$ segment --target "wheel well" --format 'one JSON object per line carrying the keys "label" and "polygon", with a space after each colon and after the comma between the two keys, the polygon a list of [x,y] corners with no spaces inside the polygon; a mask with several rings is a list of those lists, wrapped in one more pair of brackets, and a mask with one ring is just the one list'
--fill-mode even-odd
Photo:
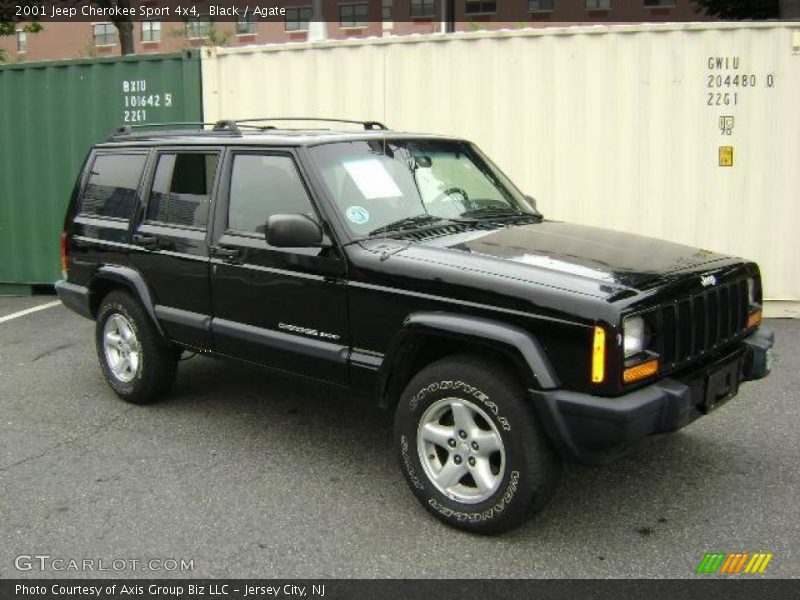
{"label": "wheel well", "polygon": [[503,348],[470,340],[427,334],[416,335],[400,349],[379,398],[380,405],[391,409],[396,405],[403,390],[414,375],[432,363],[449,356],[472,354],[484,359],[495,361],[509,367],[518,376],[521,383],[527,387],[536,386],[535,379],[519,353],[510,348]]}
{"label": "wheel well", "polygon": [[121,281],[105,277],[102,277],[93,281],[90,287],[90,308],[92,316],[96,317],[103,300],[110,292],[117,290],[121,290],[129,292],[134,292],[131,286]]}

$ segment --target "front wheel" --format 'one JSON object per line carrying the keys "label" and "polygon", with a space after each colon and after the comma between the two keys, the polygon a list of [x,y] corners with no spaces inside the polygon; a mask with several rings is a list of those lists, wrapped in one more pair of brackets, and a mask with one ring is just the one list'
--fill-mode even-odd
{"label": "front wheel", "polygon": [[401,396],[395,419],[395,441],[402,469],[413,493],[432,514],[447,524],[476,533],[494,534],[516,527],[537,511],[551,496],[559,475],[560,462],[541,431],[514,373],[497,363],[466,355],[446,358],[428,366],[412,379]]}

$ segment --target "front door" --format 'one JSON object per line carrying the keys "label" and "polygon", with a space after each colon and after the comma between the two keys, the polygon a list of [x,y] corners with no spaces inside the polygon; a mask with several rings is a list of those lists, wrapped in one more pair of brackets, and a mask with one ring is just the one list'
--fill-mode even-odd
{"label": "front door", "polygon": [[152,168],[146,203],[140,221],[133,230],[132,243],[140,248],[131,254],[131,261],[151,287],[156,316],[170,339],[201,349],[213,349],[210,329],[211,309],[207,231],[211,202],[221,154],[219,149],[178,150],[160,149],[156,154]]}
{"label": "front door", "polygon": [[319,222],[319,215],[293,155],[287,152],[248,151],[230,150],[225,162],[220,198],[224,198],[217,208],[211,255],[211,277],[213,314],[212,327],[216,350],[221,353],[312,378],[343,384],[347,382],[348,338],[344,258],[335,246],[324,248],[279,248],[268,245],[265,238],[265,228],[268,217],[275,214],[306,214]]}

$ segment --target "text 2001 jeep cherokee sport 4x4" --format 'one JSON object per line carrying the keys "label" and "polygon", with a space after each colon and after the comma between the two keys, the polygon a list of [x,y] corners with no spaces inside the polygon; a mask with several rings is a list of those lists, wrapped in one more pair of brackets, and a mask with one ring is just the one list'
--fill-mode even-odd
{"label": "text 2001 jeep cherokee sport 4x4", "polygon": [[92,149],[71,199],[62,243],[65,277],[56,287],[65,305],[96,322],[97,353],[107,382],[123,400],[151,403],[170,389],[182,349],[235,358],[373,395],[378,403],[395,411],[395,449],[411,490],[428,510],[446,523],[476,532],[494,533],[516,526],[543,505],[555,486],[562,456],[590,464],[610,460],[646,437],[677,430],[736,394],[740,382],[766,376],[772,334],[760,328],[762,293],[758,265],[745,260],[629,234],[545,220],[533,205],[471,142],[443,137],[394,133],[368,121],[362,131],[291,130],[227,121],[208,129],[134,133],[124,130]]}

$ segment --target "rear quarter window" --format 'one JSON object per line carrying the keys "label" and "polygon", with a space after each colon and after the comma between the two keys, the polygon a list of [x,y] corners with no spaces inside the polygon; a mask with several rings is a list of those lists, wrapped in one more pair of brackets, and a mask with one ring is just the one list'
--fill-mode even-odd
{"label": "rear quarter window", "polygon": [[98,154],[92,165],[87,183],[79,204],[79,213],[93,216],[115,218],[130,220],[135,207],[137,191],[147,157],[147,154],[121,154]]}

